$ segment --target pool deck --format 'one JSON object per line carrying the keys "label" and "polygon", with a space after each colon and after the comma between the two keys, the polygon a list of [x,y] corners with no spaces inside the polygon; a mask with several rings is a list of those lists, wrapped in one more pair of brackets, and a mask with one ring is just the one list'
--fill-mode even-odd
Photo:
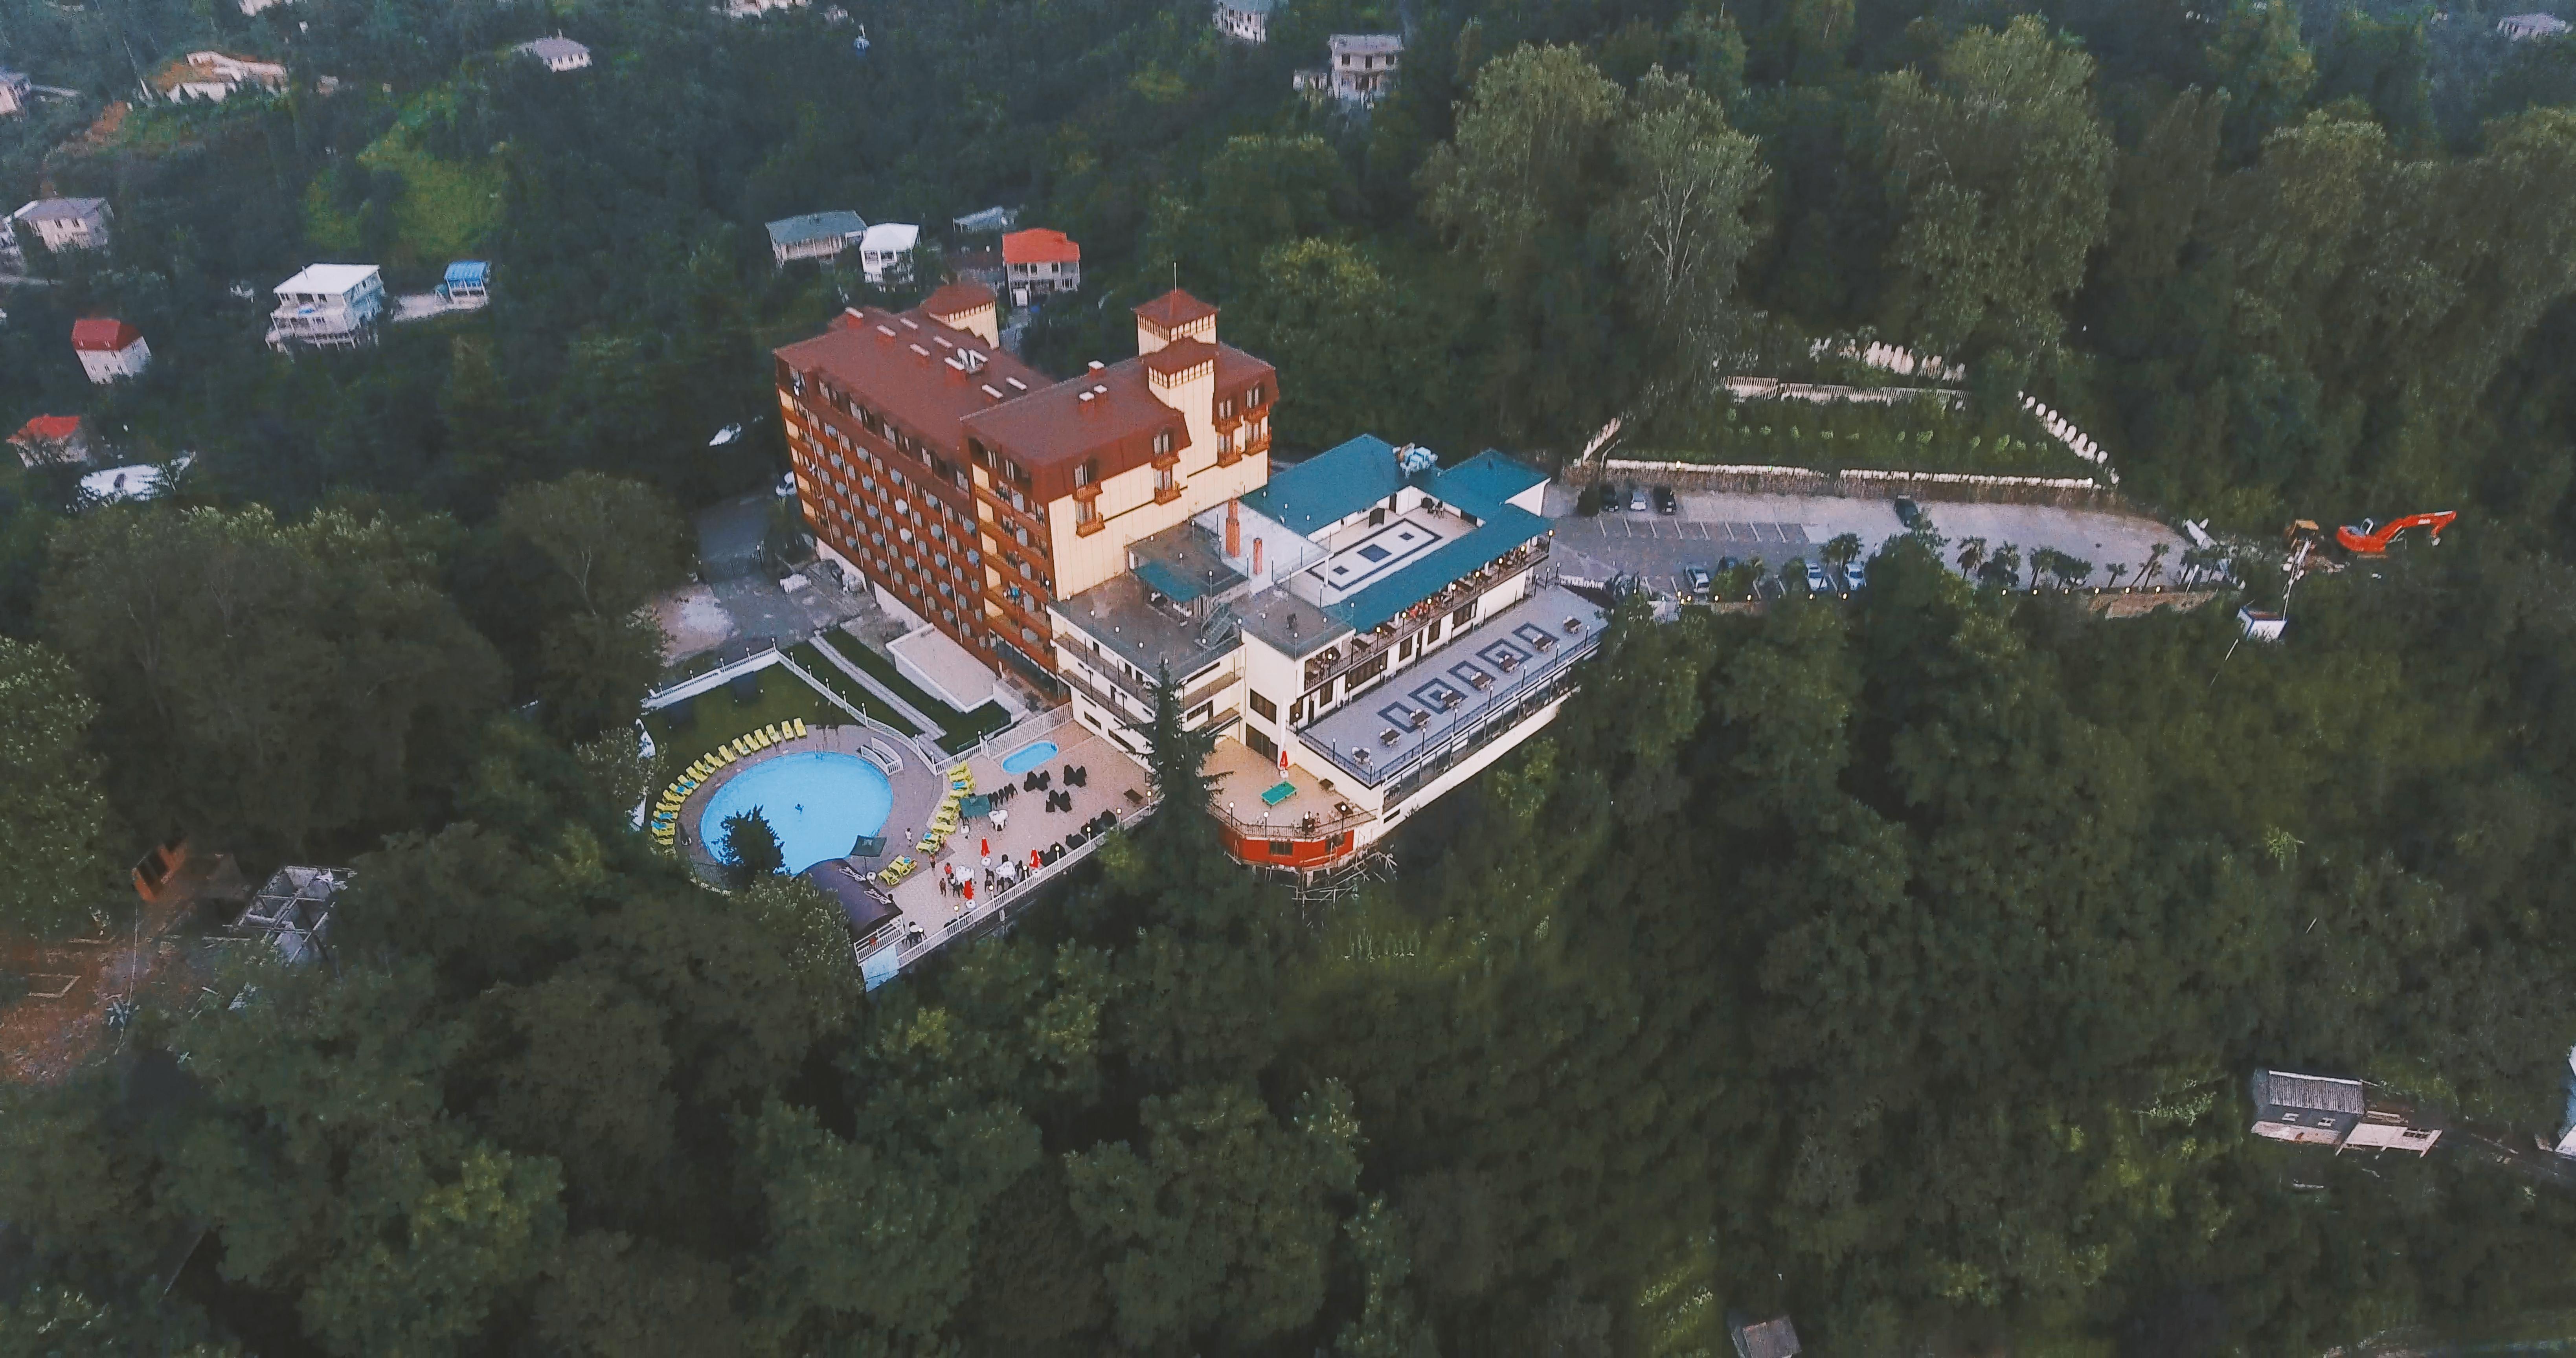
{"label": "pool deck", "polygon": [[[1060,749],[1040,770],[1052,774],[1052,789],[1073,792],[1071,811],[1047,812],[1045,793],[1020,791],[1002,808],[1008,823],[998,828],[989,817],[972,819],[891,893],[902,920],[897,935],[914,927],[931,936],[970,908],[964,897],[939,891],[937,867],[952,862],[980,874],[980,851],[988,841],[995,861],[1026,861],[1033,850],[1053,845],[1105,809],[1115,809],[1124,823],[1150,795],[1144,768],[1102,736],[1072,721],[1021,739],[992,742],[1007,756],[1037,741],[1054,741]],[[946,772],[956,761],[927,762],[914,743],[885,728],[852,724],[811,730],[807,736],[782,742],[728,766],[692,792],[681,807],[679,845],[689,861],[712,871],[719,861],[697,828],[711,797],[737,773],[782,754],[823,751],[861,755],[870,744],[897,752],[903,769],[888,776],[894,800],[884,833],[889,847],[882,858],[847,860],[869,876],[912,847],[947,792]],[[1026,776],[1003,773],[999,761],[976,754],[966,759],[979,794],[1007,783],[1019,787]],[[1088,769],[1088,786],[1066,789],[1063,772],[1069,764]],[[977,904],[990,898],[978,882]]]}
{"label": "pool deck", "polygon": [[[888,728],[850,724],[810,729],[806,736],[781,742],[724,767],[689,795],[680,809],[678,844],[689,862],[713,868],[720,860],[700,833],[699,822],[715,792],[740,773],[779,755],[810,752],[831,752],[867,756],[870,745],[896,753],[904,767],[888,775],[892,796],[890,819],[884,832],[889,838],[889,859],[896,850],[892,840],[909,818],[917,832],[945,793],[944,766],[927,762],[914,743]],[[886,860],[861,860],[872,871]]]}
{"label": "pool deck", "polygon": [[[906,923],[933,934],[969,908],[962,896],[941,894],[936,881],[938,864],[952,862],[967,870],[979,870],[981,846],[990,841],[994,862],[1026,862],[1032,850],[1052,845],[1106,808],[1117,811],[1123,825],[1150,794],[1144,769],[1098,734],[1072,721],[1026,740],[1003,741],[1005,756],[1036,740],[1052,740],[1061,748],[1041,769],[1053,775],[1052,790],[1072,792],[1074,805],[1070,811],[1046,812],[1046,794],[1021,790],[1003,807],[1008,825],[997,828],[988,818],[974,818],[950,839],[940,855],[896,888],[893,895]],[[1006,783],[1019,787],[1027,775],[1006,775],[997,761],[977,755],[968,761],[979,794]],[[1069,764],[1088,768],[1088,786],[1067,789],[1063,774]],[[902,832],[910,803],[899,797],[891,832]],[[936,797],[908,824],[916,836]],[[988,898],[979,882],[977,903]]]}

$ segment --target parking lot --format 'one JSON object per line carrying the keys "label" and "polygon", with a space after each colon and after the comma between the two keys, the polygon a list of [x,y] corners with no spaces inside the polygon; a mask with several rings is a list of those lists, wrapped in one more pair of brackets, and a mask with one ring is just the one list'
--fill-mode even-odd
{"label": "parking lot", "polygon": [[[1675,513],[1615,511],[1587,518],[1574,513],[1576,492],[1557,484],[1549,490],[1547,510],[1556,520],[1556,543],[1615,571],[1636,574],[1657,594],[1677,594],[1683,570],[1694,565],[1715,569],[1724,557],[1761,561],[1773,573],[1792,560],[1820,561],[1823,545],[1845,532],[1858,536],[1865,556],[1906,531],[1889,500],[1850,497],[1680,493]],[[2092,584],[2108,584],[2112,566],[2125,565],[2124,580],[2137,581],[2157,544],[2168,544],[2162,564],[2168,575],[2179,569],[2185,545],[2173,529],[2143,516],[2048,506],[1923,501],[1919,508],[1949,545],[1945,553],[1955,567],[1957,549],[1970,538],[1983,539],[1989,550],[2014,544],[2026,563],[2035,550],[2047,547],[2093,564]]]}

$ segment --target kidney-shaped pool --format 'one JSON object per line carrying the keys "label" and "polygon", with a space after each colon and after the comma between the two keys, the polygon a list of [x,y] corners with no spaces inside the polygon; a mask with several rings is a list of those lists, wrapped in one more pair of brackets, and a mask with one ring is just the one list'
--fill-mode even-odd
{"label": "kidney-shaped pool", "polygon": [[806,752],[783,755],[751,765],[717,788],[707,802],[699,824],[701,838],[721,858],[726,819],[757,808],[782,843],[785,871],[796,874],[819,862],[849,855],[859,837],[880,835],[891,813],[892,791],[884,771],[857,756],[831,752]]}

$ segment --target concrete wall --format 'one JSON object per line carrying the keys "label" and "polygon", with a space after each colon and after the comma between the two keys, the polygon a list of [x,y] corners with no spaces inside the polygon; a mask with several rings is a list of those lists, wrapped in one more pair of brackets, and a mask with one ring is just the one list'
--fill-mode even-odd
{"label": "concrete wall", "polygon": [[2115,489],[2082,479],[1990,476],[1969,474],[1852,469],[1839,472],[1779,466],[1710,464],[1613,458],[1569,467],[1560,478],[1570,486],[1580,487],[1603,481],[1643,480],[1673,485],[1676,489],[1723,493],[1808,495],[1887,499],[1903,496],[1926,501],[2008,503],[2127,512],[2137,512]]}

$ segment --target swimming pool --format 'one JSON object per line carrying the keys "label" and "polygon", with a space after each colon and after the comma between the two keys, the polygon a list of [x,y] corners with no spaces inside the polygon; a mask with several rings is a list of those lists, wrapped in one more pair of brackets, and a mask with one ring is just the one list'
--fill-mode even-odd
{"label": "swimming pool", "polygon": [[792,874],[823,861],[848,855],[858,837],[880,835],[891,813],[892,793],[888,777],[875,764],[851,755],[829,752],[809,752],[784,755],[756,763],[720,786],[709,799],[700,821],[700,835],[720,857],[726,818],[757,807],[781,842],[785,870]]}
{"label": "swimming pool", "polygon": [[1018,775],[1044,764],[1058,753],[1059,746],[1054,741],[1038,741],[1022,748],[1003,759],[1001,766],[1006,773]]}

